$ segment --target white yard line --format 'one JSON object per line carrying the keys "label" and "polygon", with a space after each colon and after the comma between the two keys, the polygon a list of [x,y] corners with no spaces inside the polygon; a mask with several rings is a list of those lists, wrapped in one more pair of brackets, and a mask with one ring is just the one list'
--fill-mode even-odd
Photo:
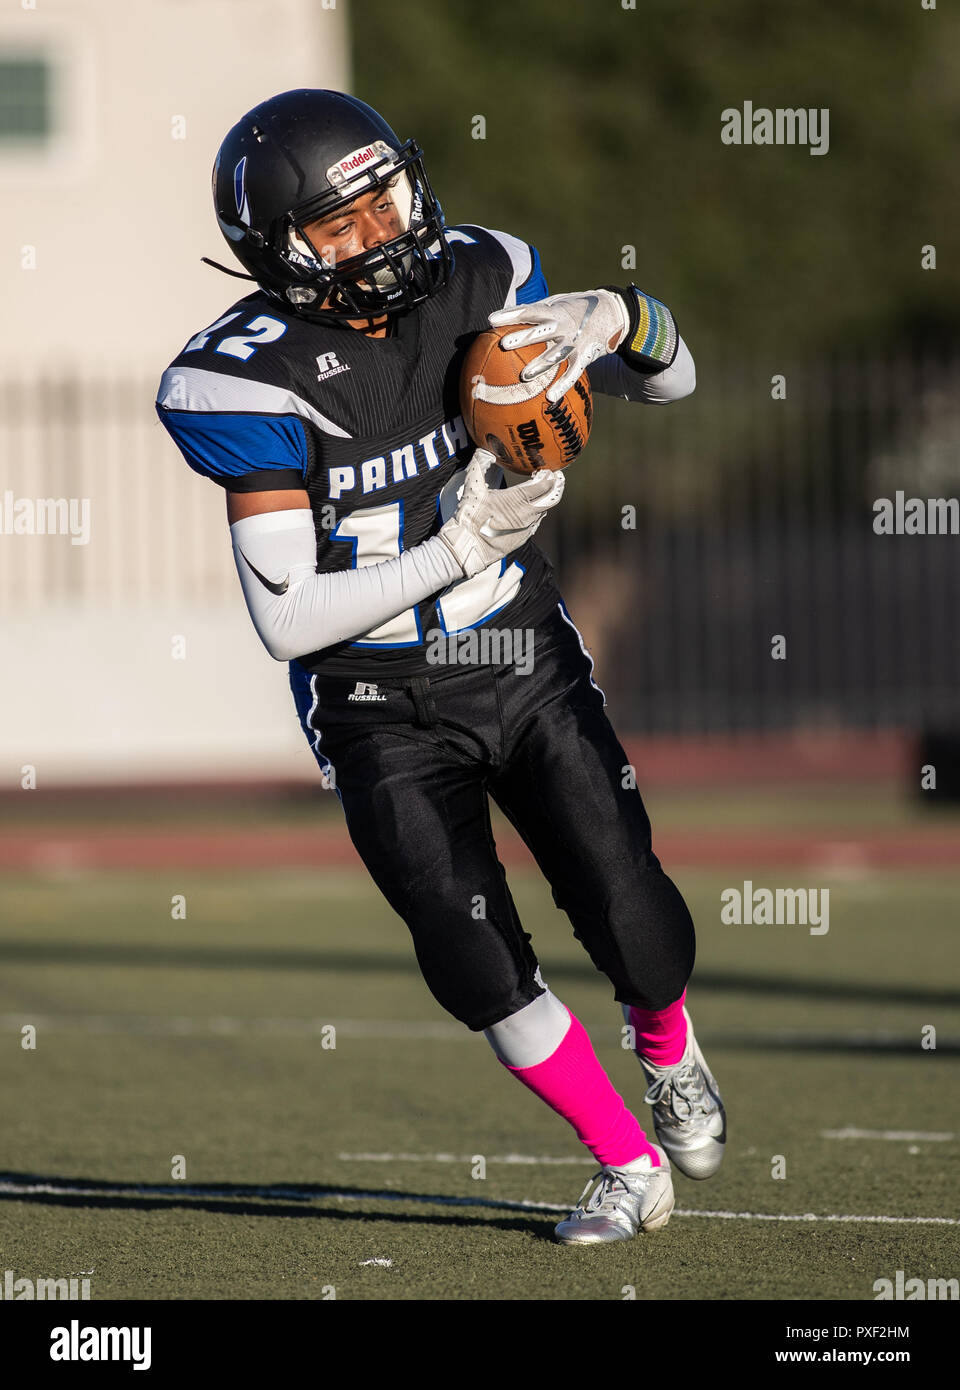
{"label": "white yard line", "polygon": [[[200,1187],[176,1184],[153,1185],[123,1184],[113,1186],[109,1184],[87,1185],[82,1183],[18,1182],[0,1179],[0,1196],[65,1195],[95,1198],[157,1195],[176,1199],[183,1196],[240,1200],[253,1197],[284,1201],[320,1202],[332,1200],[340,1202],[397,1202],[433,1206],[471,1207],[567,1214],[572,1204],[559,1205],[541,1202],[432,1194],[417,1194],[389,1191],[341,1191],[321,1188],[303,1189],[278,1185],[266,1187]],[[898,1216],[855,1214],[776,1214],[745,1212],[675,1209],[673,1216],[706,1219],[800,1223],[854,1223],[896,1225],[910,1224],[956,1226],[960,1219],[944,1217]],[[262,1214],[269,1216],[270,1208],[265,1206]]]}
{"label": "white yard line", "polygon": [[821,1131],[821,1137],[834,1140],[850,1140],[857,1139],[901,1142],[905,1141],[948,1142],[957,1138],[953,1132],[898,1131],[892,1130],[871,1130],[848,1127],[842,1129]]}
{"label": "white yard line", "polygon": [[960,1225],[960,1219],[944,1217],[896,1216],[856,1214],[772,1214],[699,1210],[675,1210],[673,1215],[680,1216],[732,1220],[815,1223],[819,1222],[842,1223],[946,1225],[951,1226]]}

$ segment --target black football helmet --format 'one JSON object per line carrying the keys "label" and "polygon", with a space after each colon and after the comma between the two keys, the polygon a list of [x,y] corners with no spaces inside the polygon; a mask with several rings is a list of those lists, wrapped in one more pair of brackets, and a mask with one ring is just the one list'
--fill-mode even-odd
{"label": "black football helmet", "polygon": [[[234,254],[255,281],[300,314],[326,323],[403,312],[439,291],[448,281],[453,259],[443,230],[443,214],[425,173],[421,150],[413,139],[402,143],[376,111],[354,97],[336,91],[303,89],[283,93],[256,106],[230,130],[219,149],[213,172],[213,194],[218,223]],[[303,228],[366,193],[388,183],[403,229],[399,235],[371,251],[336,264],[311,243]]]}

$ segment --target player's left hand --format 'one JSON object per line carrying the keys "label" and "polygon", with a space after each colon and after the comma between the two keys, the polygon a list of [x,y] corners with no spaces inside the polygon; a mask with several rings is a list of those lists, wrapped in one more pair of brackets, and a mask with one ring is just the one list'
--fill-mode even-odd
{"label": "player's left hand", "polygon": [[553,369],[566,358],[568,368],[547,390],[547,398],[552,404],[560,399],[593,361],[615,351],[629,330],[630,318],[625,302],[619,294],[607,289],[599,289],[583,293],[554,295],[533,303],[497,311],[489,315],[489,323],[495,327],[514,324],[530,326],[505,336],[500,343],[506,351],[543,341],[548,345],[544,352],[523,368],[520,379],[525,382]]}

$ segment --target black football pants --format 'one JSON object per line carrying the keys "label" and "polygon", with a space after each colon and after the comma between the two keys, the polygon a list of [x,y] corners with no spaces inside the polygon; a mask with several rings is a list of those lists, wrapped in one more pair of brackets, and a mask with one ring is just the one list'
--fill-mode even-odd
{"label": "black football pants", "polygon": [[487,796],[503,810],[531,851],[594,965],[611,980],[617,1001],[660,1010],[680,997],[693,968],[696,938],[688,908],[652,852],[650,822],[595,683],[577,631],[558,608],[555,617],[537,625],[531,672],[519,675],[514,665],[436,665],[429,677],[377,681],[375,700],[348,700],[359,689],[353,680],[310,677],[293,663],[292,680],[302,720],[321,763],[331,762],[351,839],[382,894],[408,926],[425,982],[442,1007],[473,1030],[484,1030],[514,1013],[543,993],[530,937],[522,927],[495,849]]}

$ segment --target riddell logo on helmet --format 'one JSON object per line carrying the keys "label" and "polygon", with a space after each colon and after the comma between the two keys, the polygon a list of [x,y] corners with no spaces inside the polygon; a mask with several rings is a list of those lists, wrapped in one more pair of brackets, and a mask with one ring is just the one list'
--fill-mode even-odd
{"label": "riddell logo on helmet", "polygon": [[376,156],[372,145],[360,153],[340,162],[338,167],[345,172],[360,167]]}
{"label": "riddell logo on helmet", "polygon": [[354,172],[362,169],[371,162],[389,155],[390,151],[388,146],[382,141],[378,141],[370,145],[351,152],[341,160],[327,170],[327,178],[329,182],[334,184],[343,182]]}

